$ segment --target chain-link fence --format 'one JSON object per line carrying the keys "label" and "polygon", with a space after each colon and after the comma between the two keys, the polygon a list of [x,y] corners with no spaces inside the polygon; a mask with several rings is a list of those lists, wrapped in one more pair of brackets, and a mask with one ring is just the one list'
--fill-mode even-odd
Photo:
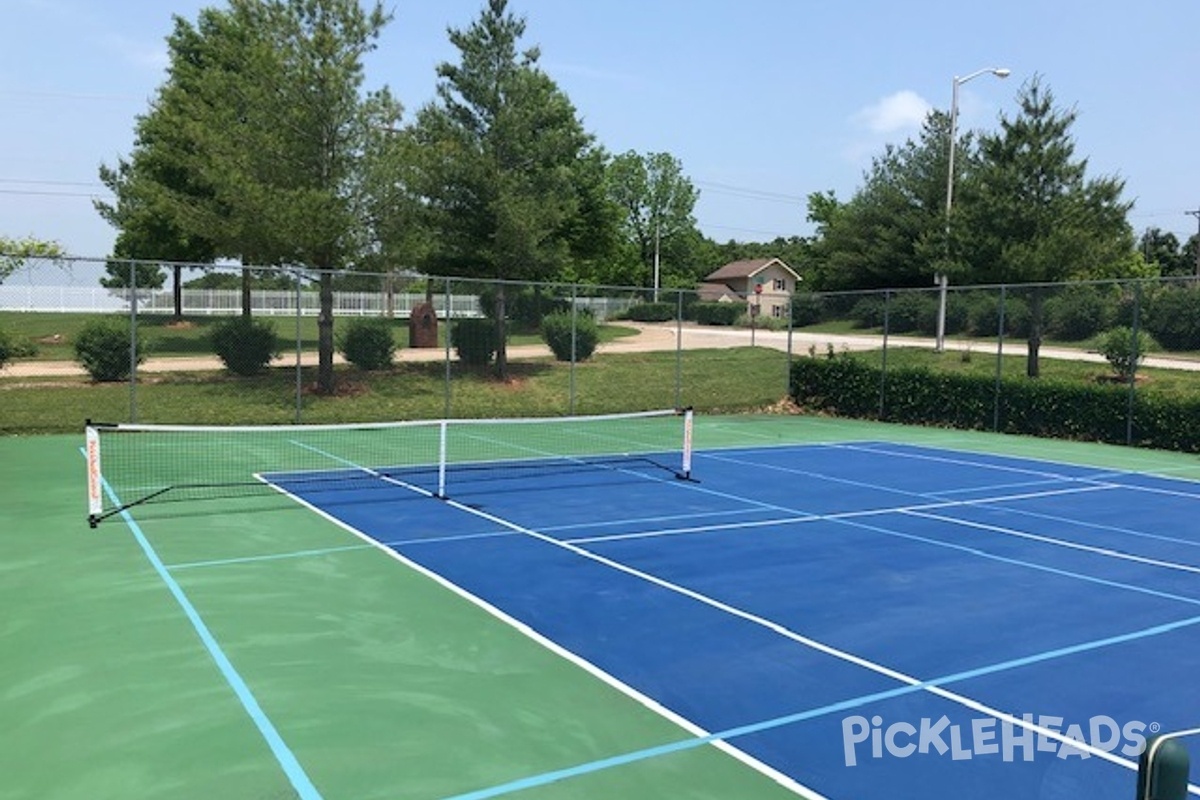
{"label": "chain-link fence", "polygon": [[[250,268],[78,260],[29,262],[0,287],[0,354],[9,353],[0,375],[0,427],[9,432],[71,429],[85,420],[194,424],[258,424],[419,418],[588,414],[687,406],[736,411],[778,404],[789,385],[788,305],[776,305],[773,317],[754,315],[756,296],[731,290],[720,302],[704,302],[692,291],[546,283],[465,280],[404,273],[321,273],[299,268]],[[722,317],[700,325],[696,309],[724,307]]]}
{"label": "chain-link fence", "polygon": [[[251,268],[77,260],[28,262],[0,286],[0,429],[11,432],[71,429],[85,419],[166,423],[276,423],[455,417],[586,414],[690,406],[706,411],[742,411],[777,406],[794,390],[804,405],[845,415],[1190,449],[1186,406],[1200,386],[1200,284],[1190,279],[789,294],[753,275],[700,291],[470,280],[406,273],[320,273],[298,268]],[[835,371],[824,386],[812,371],[819,362],[851,362],[862,369],[853,376]],[[1048,389],[1068,385],[1075,394]]]}
{"label": "chain-link fence", "polygon": [[[816,330],[842,333],[821,352],[809,351],[816,361],[850,360],[869,369],[850,375],[843,370],[811,364],[796,392],[803,403],[835,412],[905,423],[929,424],[1189,450],[1200,450],[1200,430],[1192,431],[1191,408],[1200,409],[1200,284],[1193,277],[1156,280],[1083,282],[799,295],[794,301],[795,345],[803,350]],[[831,380],[854,386],[854,398],[824,382]]]}

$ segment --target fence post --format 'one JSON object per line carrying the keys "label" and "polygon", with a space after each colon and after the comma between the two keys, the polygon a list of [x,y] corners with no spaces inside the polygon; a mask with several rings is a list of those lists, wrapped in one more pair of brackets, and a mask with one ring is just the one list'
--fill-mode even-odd
{"label": "fence post", "polygon": [[451,285],[451,278],[447,277],[445,281],[445,315],[446,319],[445,332],[444,379],[444,406],[443,419],[449,419],[451,414],[451,339],[455,323],[452,308],[453,299]]}
{"label": "fence post", "polygon": [[887,368],[888,341],[890,325],[890,314],[891,290],[885,290],[885,298],[883,328],[883,340],[882,344],[878,418],[884,420],[885,410],[886,380]]}
{"label": "fence post", "polygon": [[791,370],[793,359],[794,306],[795,298],[795,291],[789,297],[787,312],[788,314],[788,321],[786,347],[785,396],[785,398],[790,398],[791,380]]}
{"label": "fence post", "polygon": [[1139,355],[1139,333],[1141,293],[1141,281],[1134,283],[1134,304],[1130,339],[1131,356],[1128,383],[1128,388],[1126,418],[1126,445],[1131,446],[1133,442],[1133,421],[1135,408],[1136,378]]}
{"label": "fence post", "polygon": [[572,322],[571,345],[571,358],[569,368],[569,415],[575,415],[575,382],[576,376],[575,372],[576,364],[577,332],[578,304],[577,285],[571,284],[571,304]]}
{"label": "fence post", "polygon": [[1003,348],[1005,329],[1006,295],[1006,285],[1001,285],[1000,290],[1000,297],[998,315],[998,336],[995,375],[993,421],[993,432],[999,432],[1000,405],[1001,401],[1003,353]]}
{"label": "fence post", "polygon": [[130,423],[137,423],[137,364],[138,358],[137,335],[137,316],[138,306],[136,262],[129,261],[130,277],[129,281],[131,302],[130,307],[130,348],[129,352],[130,362]]}
{"label": "fence post", "polygon": [[678,289],[677,293],[676,326],[676,354],[675,377],[675,391],[674,408],[682,408],[682,332],[683,302],[684,290]]}
{"label": "fence post", "polygon": [[298,268],[295,272],[295,295],[296,311],[295,315],[296,327],[296,350],[295,387],[296,395],[295,400],[296,406],[295,421],[298,425],[302,420],[302,392],[303,388],[302,371],[302,273]]}

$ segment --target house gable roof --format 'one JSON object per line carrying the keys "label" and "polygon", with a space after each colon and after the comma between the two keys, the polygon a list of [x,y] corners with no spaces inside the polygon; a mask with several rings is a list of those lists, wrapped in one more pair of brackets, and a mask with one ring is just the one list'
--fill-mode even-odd
{"label": "house gable roof", "polygon": [[797,281],[802,280],[801,276],[779,258],[766,258],[737,261],[726,264],[714,272],[705,277],[705,282],[712,282],[719,283],[731,280],[751,278],[773,265],[777,265],[787,272]]}

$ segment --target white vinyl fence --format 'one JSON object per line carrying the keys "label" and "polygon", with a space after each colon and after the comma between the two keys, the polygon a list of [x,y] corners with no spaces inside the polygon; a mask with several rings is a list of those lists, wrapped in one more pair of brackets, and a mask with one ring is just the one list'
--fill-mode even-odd
{"label": "white vinyl fence", "polygon": [[[130,290],[75,286],[0,285],[0,311],[51,312],[128,312],[131,304]],[[242,313],[242,291],[235,289],[183,289],[182,294],[182,312],[190,316],[227,316]],[[385,316],[388,306],[388,295],[380,292],[334,292],[334,316]],[[251,314],[257,316],[295,316],[297,311],[297,293],[289,290],[252,290],[251,295]],[[447,315],[447,295],[436,292],[431,300],[440,319],[483,317],[479,296],[474,295],[450,295]],[[605,320],[636,302],[633,298],[580,297],[575,301],[578,309],[591,311],[598,321]],[[174,310],[173,294],[170,289],[138,290],[138,312],[144,314],[172,314]],[[406,320],[415,306],[425,301],[425,293],[394,293],[391,297],[392,316]],[[315,291],[300,292],[300,313],[305,316],[316,316],[319,309],[319,296]]]}

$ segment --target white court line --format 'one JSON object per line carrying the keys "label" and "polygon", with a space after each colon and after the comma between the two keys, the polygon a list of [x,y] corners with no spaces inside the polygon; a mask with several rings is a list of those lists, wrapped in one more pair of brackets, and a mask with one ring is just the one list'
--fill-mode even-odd
{"label": "white court line", "polygon": [[801,523],[847,520],[858,518],[921,511],[974,506],[1071,494],[1078,494],[1108,490],[1108,486],[1085,486],[1072,488],[957,501],[939,501],[922,504],[819,514],[787,509],[794,512],[791,516],[766,520],[756,520],[737,523],[721,523],[680,528],[637,531],[619,534],[611,534],[574,538],[563,540],[573,544],[587,544],[680,535],[755,528]]}
{"label": "white court line", "polygon": [[[532,627],[464,588],[393,549],[322,509],[274,484],[268,484],[277,491],[337,526],[381,551],[388,556],[467,601],[656,714],[698,738],[711,737],[710,732],[683,716],[675,712],[579,655],[538,632]],[[712,746],[775,782],[786,789],[809,800],[827,800],[822,795],[724,740],[712,740]],[[509,529],[514,533],[526,534],[559,546],[558,540],[535,532],[498,517],[450,499],[444,499],[444,504]],[[421,487],[395,479],[323,451],[303,445],[299,445],[389,483],[432,499],[438,499],[435,494]],[[576,548],[569,548],[583,555],[587,552]]]}
{"label": "white court line", "polygon": [[1117,526],[1091,522],[1063,516],[1031,511],[1027,509],[1008,507],[1001,507],[995,510],[1008,514],[1030,517],[1053,522],[1102,531],[1112,532],[1134,537],[1166,542],[1177,545],[1189,547],[1200,547],[1200,541],[1153,533]]}
{"label": "white court line", "polygon": [[[1161,475],[1133,470],[1106,470],[1098,472],[1091,477],[1072,478],[1067,476],[1059,476],[1066,481],[1109,483],[1116,488],[1200,500],[1200,492],[1190,492],[1153,487],[1146,487],[1112,482],[1106,479],[1123,476],[1132,476],[1152,478],[1188,483],[1198,483],[1198,481],[1180,478],[1165,478]],[[951,459],[925,454],[908,453],[876,448],[843,445],[844,448],[889,455],[895,457],[934,461],[1006,471],[1021,471],[1016,468],[965,459]],[[1038,462],[1054,466],[1063,466],[1081,469],[1101,469],[1082,465],[1023,456],[1010,456],[968,451],[947,451],[996,458],[1011,458],[1017,460]],[[946,449],[921,445],[913,446],[931,449]],[[1032,474],[1056,475],[1056,473],[1044,473],[1032,472]]]}
{"label": "white court line", "polygon": [[1061,732],[1045,728],[960,694],[938,686],[931,686],[918,678],[796,632],[786,626],[655,575],[508,521],[500,517],[462,504],[450,499],[446,503],[467,513],[483,518],[579,556],[649,583],[761,627],[809,648],[907,685],[915,687],[946,700],[1071,746],[1131,770],[1137,770],[1137,764],[1089,744],[1077,741]]}
{"label": "white court line", "polygon": [[906,453],[872,447],[865,447],[853,445],[841,445],[840,448],[854,451],[949,464],[960,466],[968,466],[983,469],[1038,476],[1065,481],[1075,482],[1088,481],[1093,479],[1068,476],[1058,473],[1010,466],[999,464],[982,463],[966,459],[959,459],[920,453]]}
{"label": "white court line", "polygon": [[714,517],[738,516],[762,512],[762,509],[746,508],[742,509],[719,511],[713,510],[688,513],[644,517],[596,520],[564,525],[547,526],[540,528],[544,532],[560,532],[627,525],[642,525],[661,522],[672,522],[691,519],[710,519]]}
{"label": "white court line", "polygon": [[[445,499],[444,503],[454,508],[636,578],[756,625],[809,648],[1015,726],[1070,746],[1134,771],[1138,768],[1136,763],[1056,731],[1041,726],[939,686],[931,686],[918,678],[796,632],[784,625],[639,569],[451,499]],[[393,551],[379,545],[384,552],[475,603],[608,683],[663,714],[690,731],[702,729],[633,689],[589,662],[540,635],[527,626],[458,586]],[[723,740],[714,740],[713,745],[756,768],[798,793],[810,790]],[[356,467],[385,481],[432,498],[433,492],[379,474],[365,467]],[[293,498],[339,526],[368,541],[374,540],[334,517],[298,498]],[[352,463],[328,453],[323,454],[346,465]],[[671,484],[695,488],[689,484]]]}
{"label": "white court line", "polygon": [[[1200,499],[1200,493],[1154,487],[1145,487],[1115,482],[1109,479],[1125,476],[1145,477],[1186,482],[1185,479],[1164,477],[1156,474],[1124,470],[1107,470],[1087,478],[1068,478],[1056,476],[1056,479],[1092,484],[1098,487],[1160,494],[1190,499]],[[1043,514],[1021,509],[1002,509],[1006,512],[1115,532],[1142,538],[1147,538],[1164,541],[1191,547],[1200,547],[1200,541],[1190,540],[1142,531],[1098,524],[1074,518]],[[848,449],[854,449],[872,453],[881,453],[900,458],[914,458],[923,460],[946,461],[957,464],[964,464],[986,468],[1009,469],[1003,466],[970,460],[947,459],[927,454],[917,454],[887,450],[873,447],[858,447],[851,445],[842,445]],[[1002,456],[1002,458],[1037,461],[1058,466],[1082,466],[1018,456]],[[968,490],[946,490],[938,494],[945,495]],[[967,454],[989,457],[993,454],[967,452]],[[1001,502],[1008,498],[1000,498],[994,502]],[[912,445],[916,447],[929,447],[925,445]],[[935,447],[931,449],[946,449]],[[1018,497],[1013,499],[1027,499]]]}
{"label": "white court line", "polygon": [[1135,555],[1112,549],[1093,546],[1047,536],[1020,531],[1014,529],[914,510],[898,512],[906,515],[950,523],[955,525],[977,529],[1066,548],[1157,567],[1195,574],[1200,574],[1200,567]]}

